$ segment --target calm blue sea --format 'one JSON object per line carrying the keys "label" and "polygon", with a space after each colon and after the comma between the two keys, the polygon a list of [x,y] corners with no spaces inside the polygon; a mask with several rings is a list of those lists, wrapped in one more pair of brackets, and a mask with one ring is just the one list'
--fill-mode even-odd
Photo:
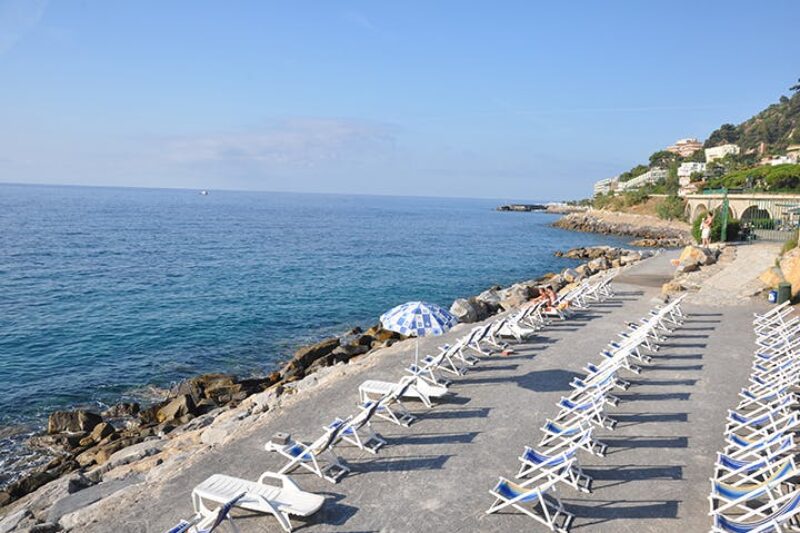
{"label": "calm blue sea", "polygon": [[359,325],[372,325],[383,311],[407,300],[422,299],[448,306],[454,298],[474,294],[493,284],[505,285],[568,266],[568,261],[552,257],[556,249],[616,241],[612,238],[563,231],[547,226],[555,217],[543,214],[493,212],[496,201],[211,191],[206,197],[196,191],[0,185],[0,426],[38,424],[55,408],[101,402],[109,404],[151,385],[163,387],[199,372],[219,371],[246,374],[270,371],[300,344]]}

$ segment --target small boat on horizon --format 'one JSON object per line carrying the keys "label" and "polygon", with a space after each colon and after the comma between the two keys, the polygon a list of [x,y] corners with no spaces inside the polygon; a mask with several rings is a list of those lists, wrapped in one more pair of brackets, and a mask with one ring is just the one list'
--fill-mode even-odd
{"label": "small boat on horizon", "polygon": [[199,194],[203,196],[207,196],[209,194],[207,190],[201,190]]}

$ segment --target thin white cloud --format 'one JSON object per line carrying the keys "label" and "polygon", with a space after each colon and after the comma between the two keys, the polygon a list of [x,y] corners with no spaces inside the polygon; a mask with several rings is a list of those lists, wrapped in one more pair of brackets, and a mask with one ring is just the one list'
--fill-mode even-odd
{"label": "thin white cloud", "polygon": [[359,11],[349,11],[343,14],[344,20],[362,29],[377,33],[379,30],[372,20],[363,13]]}
{"label": "thin white cloud", "polygon": [[177,139],[170,141],[169,152],[171,159],[181,162],[248,162],[268,166],[311,167],[335,161],[370,158],[395,144],[393,128],[388,125],[350,119],[304,118],[292,118],[272,122],[252,130]]}
{"label": "thin white cloud", "polygon": [[44,14],[47,6],[47,0],[0,0],[0,55],[9,51],[29,32],[36,27]]}

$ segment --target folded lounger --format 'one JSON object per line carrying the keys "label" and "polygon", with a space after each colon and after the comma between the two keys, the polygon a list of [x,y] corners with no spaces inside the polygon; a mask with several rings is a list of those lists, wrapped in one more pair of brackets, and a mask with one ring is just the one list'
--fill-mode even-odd
{"label": "folded lounger", "polygon": [[[239,494],[245,493],[236,503],[236,507],[250,511],[273,515],[286,532],[292,531],[290,516],[307,517],[317,512],[322,506],[325,500],[323,496],[303,491],[288,476],[265,471],[256,482],[220,474],[213,475],[192,490],[192,499],[196,511],[202,514],[209,514],[206,502],[227,502]],[[274,480],[280,482],[280,486],[266,484],[265,480]]]}
{"label": "folded lounger", "polygon": [[265,445],[265,450],[277,452],[287,458],[289,462],[277,472],[280,474],[284,474],[300,467],[305,469],[332,483],[336,483],[351,470],[341,462],[339,458],[333,451],[334,444],[338,441],[345,426],[341,425],[326,430],[324,434],[311,444],[308,444],[289,438],[286,444],[270,440]]}

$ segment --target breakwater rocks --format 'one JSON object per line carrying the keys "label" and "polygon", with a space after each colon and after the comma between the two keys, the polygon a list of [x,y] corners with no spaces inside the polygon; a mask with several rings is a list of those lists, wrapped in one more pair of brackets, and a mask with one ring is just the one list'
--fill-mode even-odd
{"label": "breakwater rocks", "polygon": [[569,230],[614,235],[637,237],[630,245],[644,247],[677,247],[690,244],[691,238],[687,224],[671,223],[650,217],[636,215],[612,213],[601,211],[590,211],[588,212],[567,214],[552,225],[556,227]]}
{"label": "breakwater rocks", "polygon": [[538,297],[542,286],[548,286],[558,293],[570,290],[578,283],[589,277],[609,269],[630,265],[652,255],[652,253],[605,246],[594,247],[573,249],[566,252],[556,252],[555,256],[573,259],[589,259],[589,261],[572,268],[565,269],[560,274],[550,273],[538,278],[518,283],[506,288],[495,286],[473,297],[456,299],[449,310],[462,322],[469,323],[483,320],[497,313],[518,307],[532,298]]}
{"label": "breakwater rocks", "polygon": [[284,392],[286,384],[298,381],[322,368],[348,362],[353,358],[392,344],[406,337],[376,325],[364,332],[359,328],[355,328],[342,337],[332,337],[298,349],[293,356],[281,369],[266,376],[243,379],[227,374],[203,374],[184,381],[171,388],[166,399],[144,408],[137,403],[120,403],[101,413],[85,410],[57,411],[50,414],[46,432],[31,438],[29,445],[54,457],[49,463],[15,481],[0,491],[0,508],[36,490],[43,485],[74,471],[83,471],[107,464],[119,452],[154,438],[163,438],[177,429],[188,426],[201,417],[214,417],[224,411],[235,408],[244,400],[267,391],[278,397]]}
{"label": "breakwater rocks", "polygon": [[540,204],[505,204],[507,205],[502,205],[496,208],[497,211],[514,212],[521,212],[542,211],[546,210],[547,206]]}

